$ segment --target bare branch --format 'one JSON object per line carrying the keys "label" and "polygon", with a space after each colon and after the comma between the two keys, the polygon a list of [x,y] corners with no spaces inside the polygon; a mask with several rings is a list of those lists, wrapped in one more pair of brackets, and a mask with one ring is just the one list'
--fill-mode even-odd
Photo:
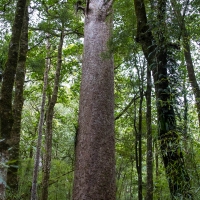
{"label": "bare branch", "polygon": [[115,120],[119,119],[130,107],[134,102],[136,100],[140,98],[140,96],[136,96],[138,97],[134,96],[132,100],[130,102],[119,115],[115,117]]}

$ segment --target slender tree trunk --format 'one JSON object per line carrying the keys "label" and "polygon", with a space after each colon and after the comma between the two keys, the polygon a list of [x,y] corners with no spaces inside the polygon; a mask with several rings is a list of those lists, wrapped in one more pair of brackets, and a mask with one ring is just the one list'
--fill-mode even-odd
{"label": "slender tree trunk", "polygon": [[184,135],[183,135],[186,142],[188,138],[188,101],[187,96],[186,81],[186,74],[184,71],[184,75],[183,88],[183,92],[184,92],[183,96],[184,108],[183,123],[183,129],[184,129],[183,131]]}
{"label": "slender tree trunk", "polygon": [[60,36],[60,40],[58,48],[58,52],[57,65],[55,77],[54,81],[54,85],[52,97],[51,96],[47,112],[46,126],[45,145],[45,152],[43,164],[43,170],[42,189],[42,200],[47,200],[48,198],[48,191],[50,172],[51,163],[52,145],[52,129],[53,115],[54,107],[57,101],[57,97],[59,85],[60,74],[61,70],[62,58],[62,49],[64,36],[64,32],[62,31]]}
{"label": "slender tree trunk", "polygon": [[[26,4],[26,0],[18,0],[16,8],[15,17],[14,22],[12,28],[12,34],[8,53],[8,57],[7,61],[5,65],[5,69],[3,73],[3,79],[1,91],[0,108],[0,129],[1,127],[0,133],[1,137],[0,148],[0,162],[5,164],[8,160],[9,158],[9,154],[8,150],[10,147],[11,132],[13,123],[12,104],[12,96],[14,81],[15,76],[16,72],[18,57],[19,45],[21,34]],[[5,165],[1,165],[0,170],[0,199],[5,199],[5,191],[7,175],[7,169]]]}
{"label": "slender tree trunk", "polygon": [[160,141],[160,146],[163,160],[168,181],[171,195],[172,199],[179,198],[192,198],[190,191],[191,187],[190,184],[190,180],[187,171],[185,167],[183,156],[180,146],[179,142],[179,138],[176,129],[176,124],[175,115],[171,98],[171,94],[169,90],[169,85],[167,69],[167,50],[166,42],[164,36],[163,24],[165,23],[165,12],[166,0],[158,0],[158,14],[157,18],[160,25],[158,25],[157,37],[156,40],[154,38],[147,23],[146,12],[144,2],[140,0],[134,0],[135,4],[135,8],[137,19],[137,41],[141,43],[144,54],[149,64],[152,68],[154,80],[156,95],[157,102],[158,124],[159,129],[158,134],[158,138]]}
{"label": "slender tree trunk", "polygon": [[142,109],[143,95],[143,91],[144,90],[140,91],[140,95],[139,112],[139,117],[138,134],[138,138],[137,136],[138,142],[138,164],[137,168],[138,174],[138,200],[142,200]]}
{"label": "slender tree trunk", "polygon": [[[1,63],[0,64],[0,100],[1,98],[1,92],[2,84],[2,80],[3,76],[2,78],[3,74],[3,71],[2,66],[1,66],[3,62]],[[1,128],[1,123],[0,125],[0,130]]]}
{"label": "slender tree trunk", "polygon": [[152,138],[151,115],[151,78],[151,70],[148,64],[147,69],[147,84],[146,99],[146,103],[147,109],[146,113],[147,129],[147,159],[146,163],[147,167],[147,189],[146,187],[147,192],[146,196],[146,200],[153,200],[153,160],[152,143]]}
{"label": "slender tree trunk", "polygon": [[137,185],[138,189],[137,187],[138,195],[138,200],[140,197],[140,178],[139,174],[140,174],[139,157],[139,153],[138,149],[139,149],[138,145],[139,147],[138,142],[139,138],[137,137],[139,136],[138,129],[136,121],[137,122],[136,108],[137,110],[136,102],[134,102],[134,121],[133,121],[135,133],[135,159],[136,163],[135,161],[137,173],[138,182],[137,180],[138,185],[137,183]]}
{"label": "slender tree trunk", "polygon": [[44,76],[44,83],[43,88],[42,99],[40,115],[39,123],[38,128],[38,136],[36,153],[35,158],[34,168],[33,173],[33,177],[31,195],[31,200],[37,200],[37,183],[39,168],[40,157],[41,149],[42,136],[44,119],[45,109],[46,96],[46,92],[48,84],[48,73],[50,65],[50,54],[49,56],[50,50],[49,35],[47,35],[47,42],[46,47],[47,51],[47,55],[45,67]]}
{"label": "slender tree trunk", "polygon": [[137,173],[138,182],[137,187],[138,185],[138,199],[140,195],[139,192],[139,172],[140,174],[139,169],[139,155],[138,148],[139,150],[138,145],[138,138],[139,132],[138,134],[137,119],[137,113],[136,115],[137,111],[137,108],[136,101],[134,101],[134,117],[133,122],[135,133],[135,161]]}
{"label": "slender tree trunk", "polygon": [[82,76],[80,97],[79,118],[79,129],[77,137],[77,142],[75,156],[75,168],[73,194],[73,200],[115,200],[115,152],[114,129],[114,71],[112,54],[109,50],[109,40],[111,39],[112,23],[112,0],[105,1],[103,0],[90,0],[89,9],[85,14],[84,45],[84,58],[82,72]]}
{"label": "slender tree trunk", "polygon": [[[156,180],[159,180],[160,179],[159,166],[159,158],[158,151],[159,153],[158,144],[158,140],[156,139],[154,143],[154,145],[155,151],[154,149],[155,155],[155,170]],[[155,191],[157,198],[157,200],[160,200],[161,199],[160,194],[160,186],[156,186],[155,189],[156,187]]]}
{"label": "slender tree trunk", "polygon": [[[144,95],[143,93],[144,91],[143,86],[144,70],[144,66],[140,75],[139,70],[140,69],[137,69],[138,77],[140,77],[139,80],[140,99],[139,104],[139,111],[138,116],[139,114],[138,121],[138,130],[137,130],[135,121],[134,124],[135,122],[134,128],[135,126],[136,136],[136,159],[136,165],[138,177],[138,200],[142,200],[143,196],[142,198],[142,113],[143,95]],[[135,119],[136,121],[136,117],[135,115]]]}
{"label": "slender tree trunk", "polygon": [[7,177],[7,184],[9,187],[9,191],[10,189],[13,194],[16,194],[18,190],[18,176],[19,154],[20,133],[21,127],[21,119],[23,104],[24,101],[23,96],[25,74],[26,68],[25,70],[26,56],[28,49],[28,6],[26,6],[26,9],[24,19],[23,26],[20,43],[20,47],[19,56],[16,73],[15,84],[15,93],[13,107],[13,114],[14,122],[12,127],[11,138],[11,145],[12,147],[10,151],[9,160],[9,165]]}
{"label": "slender tree trunk", "polygon": [[[182,16],[181,12],[178,7],[177,4],[177,2],[173,0],[171,0],[171,3],[175,12],[178,22],[180,29],[183,42],[183,48],[185,60],[187,68],[188,75],[189,81],[191,84],[192,89],[195,97],[197,112],[198,116],[199,128],[200,126],[200,88],[197,81],[194,69],[194,67],[191,54],[190,45],[189,35],[186,27],[185,24],[184,16]],[[187,2],[186,7],[189,1],[189,0],[187,0]],[[184,8],[186,9],[188,8]]]}

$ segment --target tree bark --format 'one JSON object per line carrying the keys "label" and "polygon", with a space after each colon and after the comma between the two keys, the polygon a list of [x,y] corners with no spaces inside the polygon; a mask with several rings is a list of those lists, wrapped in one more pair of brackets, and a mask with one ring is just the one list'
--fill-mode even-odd
{"label": "tree bark", "polygon": [[62,31],[60,36],[60,40],[59,44],[58,49],[57,66],[56,71],[54,82],[54,84],[53,93],[50,99],[46,117],[46,126],[45,145],[45,153],[43,163],[43,170],[42,189],[42,200],[47,200],[48,198],[48,191],[50,172],[51,163],[52,145],[52,129],[53,117],[54,107],[57,101],[58,90],[59,86],[60,75],[62,62],[62,51],[64,35],[64,31]]}
{"label": "tree bark", "polygon": [[[139,80],[139,91],[140,95],[139,106],[139,111],[138,116],[139,114],[138,121],[138,128],[136,125],[136,111],[135,109],[134,126],[136,134],[135,148],[136,160],[136,166],[138,178],[138,200],[142,200],[142,180],[142,108],[144,92],[144,88],[143,84],[144,78],[144,65],[141,70],[141,74],[139,73],[139,69],[137,68],[137,72]],[[136,105],[135,108],[136,110]],[[135,65],[137,66],[137,64]]]}
{"label": "tree bark", "polygon": [[[189,81],[191,85],[195,98],[196,105],[198,117],[199,126],[200,128],[200,88],[197,81],[196,77],[193,63],[191,54],[190,45],[189,35],[185,24],[184,16],[182,16],[181,11],[178,9],[177,2],[173,0],[171,0],[171,3],[175,12],[178,22],[180,29],[183,42],[183,48],[186,65],[188,74]],[[186,5],[187,6],[188,2]]]}
{"label": "tree bark", "polygon": [[[159,180],[160,179],[159,166],[160,162],[159,164],[159,154],[158,156],[159,152],[158,145],[158,140],[156,139],[154,143],[155,160],[155,172],[156,180]],[[160,186],[156,186],[155,188],[155,192],[154,193],[157,197],[158,200],[161,200],[160,193],[161,191]]]}
{"label": "tree bark", "polygon": [[172,199],[179,198],[192,198],[190,191],[191,187],[190,184],[190,180],[186,169],[184,163],[183,155],[180,146],[179,141],[179,137],[176,130],[176,124],[175,115],[171,98],[171,94],[169,90],[169,82],[167,70],[167,48],[165,39],[164,34],[163,24],[165,23],[165,12],[166,0],[158,0],[158,13],[157,18],[159,22],[156,41],[153,36],[147,23],[146,11],[145,8],[144,1],[138,0],[134,0],[135,4],[135,8],[137,19],[137,41],[141,43],[144,54],[147,60],[149,65],[152,68],[155,87],[156,97],[157,103],[158,125],[159,129],[158,134],[162,156],[169,185],[171,196]]}
{"label": "tree bark", "polygon": [[19,154],[20,133],[21,127],[21,118],[24,99],[23,98],[24,83],[26,67],[25,69],[26,57],[26,56],[28,49],[28,6],[26,6],[26,9],[24,19],[23,26],[20,43],[20,47],[19,56],[16,73],[15,84],[15,91],[13,107],[13,116],[14,122],[12,127],[11,138],[11,147],[9,161],[9,165],[7,177],[7,184],[9,187],[9,191],[10,189],[13,194],[16,194],[18,189],[18,176]]}
{"label": "tree bark", "polygon": [[189,135],[188,134],[188,102],[187,95],[186,80],[186,70],[184,73],[183,89],[184,93],[183,97],[184,107],[183,122],[183,135],[185,139],[186,142],[187,140]]}
{"label": "tree bark", "polygon": [[139,109],[139,116],[138,133],[137,137],[138,149],[138,163],[137,167],[138,179],[138,200],[142,200],[143,199],[142,196],[142,110],[143,94],[143,88],[140,92],[140,96]]}
{"label": "tree bark", "polygon": [[153,200],[153,159],[152,142],[152,138],[151,115],[151,84],[152,86],[151,79],[151,70],[149,66],[147,66],[147,83],[146,100],[146,110],[147,108],[146,114],[147,132],[147,158],[146,162],[147,170],[147,183],[146,192],[147,190],[146,196],[146,200]]}
{"label": "tree bark", "polygon": [[5,165],[9,158],[9,154],[8,149],[10,148],[10,144],[11,132],[13,123],[12,102],[12,95],[15,75],[17,66],[18,58],[19,46],[22,28],[25,10],[26,4],[26,0],[18,0],[16,8],[15,17],[14,22],[12,28],[12,34],[10,42],[10,44],[8,52],[8,57],[7,61],[5,65],[5,69],[3,73],[3,79],[1,91],[0,108],[0,129],[1,127],[0,133],[1,137],[0,148],[0,152],[1,160],[3,163],[0,168],[0,199],[4,199],[5,197],[5,191],[7,175],[7,170],[5,166]]}
{"label": "tree bark", "polygon": [[43,88],[42,99],[40,115],[39,123],[38,128],[38,136],[36,153],[35,158],[34,168],[33,173],[33,177],[31,195],[31,200],[37,200],[37,183],[39,168],[40,157],[41,147],[42,137],[44,118],[45,110],[46,94],[48,83],[48,73],[50,65],[50,49],[49,36],[47,33],[47,42],[46,47],[47,51],[47,55],[45,67],[44,76],[44,83]]}
{"label": "tree bark", "polygon": [[115,152],[114,129],[114,74],[113,59],[108,44],[111,38],[112,24],[112,0],[105,1],[103,0],[90,0],[88,12],[87,11],[85,16],[84,37],[84,56],[82,73],[79,114],[79,128],[77,138],[77,143],[75,151],[75,168],[73,194],[73,200],[115,200]]}
{"label": "tree bark", "polygon": [[197,81],[196,78],[194,70],[194,67],[191,55],[189,40],[189,36],[185,27],[184,26],[183,35],[183,39],[184,53],[187,69],[189,80],[189,81],[191,84],[192,89],[195,97],[197,112],[198,116],[199,128],[200,126],[200,89]]}

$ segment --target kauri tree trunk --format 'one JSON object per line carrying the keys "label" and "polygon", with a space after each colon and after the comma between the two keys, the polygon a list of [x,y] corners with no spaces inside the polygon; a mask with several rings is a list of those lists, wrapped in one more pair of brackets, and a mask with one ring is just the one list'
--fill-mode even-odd
{"label": "kauri tree trunk", "polygon": [[5,65],[5,69],[3,73],[3,79],[1,91],[0,108],[0,137],[1,135],[0,144],[0,163],[4,163],[0,165],[0,199],[4,199],[5,197],[5,190],[7,179],[7,169],[5,164],[6,164],[9,158],[9,154],[8,150],[11,146],[11,141],[10,143],[11,136],[11,132],[14,119],[13,118],[12,107],[13,93],[12,95],[14,83],[18,59],[19,46],[22,29],[23,22],[26,5],[26,0],[18,0],[16,7],[15,17],[14,22],[12,28],[12,34],[10,42],[7,61]]}
{"label": "kauri tree trunk", "polygon": [[158,13],[157,18],[159,22],[156,41],[153,36],[151,31],[147,23],[146,11],[145,8],[144,1],[138,0],[134,0],[135,4],[135,8],[137,19],[137,36],[136,40],[141,43],[144,54],[153,73],[155,88],[157,104],[158,124],[158,138],[160,142],[160,147],[161,151],[167,178],[172,199],[182,198],[187,199],[192,198],[190,191],[191,187],[190,185],[190,181],[184,162],[183,154],[180,147],[179,141],[179,137],[177,133],[175,115],[173,105],[171,98],[171,94],[169,88],[169,81],[167,69],[167,48],[165,39],[164,34],[163,24],[165,23],[165,13],[166,0],[158,0]]}
{"label": "kauri tree trunk", "polygon": [[84,40],[84,56],[82,73],[79,114],[79,128],[77,138],[75,153],[75,167],[73,193],[73,200],[115,200],[115,152],[114,127],[114,71],[112,54],[109,49],[109,42],[111,38],[112,28],[112,0],[105,1],[103,0],[90,0],[85,13]]}

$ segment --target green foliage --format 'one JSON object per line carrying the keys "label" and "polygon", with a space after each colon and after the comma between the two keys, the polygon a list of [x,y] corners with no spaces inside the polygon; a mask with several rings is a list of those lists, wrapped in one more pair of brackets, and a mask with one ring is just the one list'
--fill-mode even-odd
{"label": "green foliage", "polygon": [[[49,185],[49,199],[71,199],[73,180],[75,134],[78,121],[78,114],[83,44],[83,15],[76,14],[74,8],[75,0],[71,1],[56,0],[40,1],[35,0],[31,6],[29,34],[29,49],[26,65],[27,69],[24,93],[24,104],[21,128],[20,157],[21,162],[19,166],[19,190],[18,194],[8,194],[8,199],[30,199],[30,191],[32,182],[33,160],[36,148],[37,133],[43,84],[43,76],[47,52],[45,42],[48,33],[51,46],[50,50],[51,64],[49,71],[48,96],[52,94],[57,58],[60,31],[64,29],[65,35],[63,48],[62,69],[57,102],[54,112],[51,175]],[[116,146],[116,166],[117,200],[137,199],[137,177],[135,147],[136,133],[134,126],[134,119],[138,127],[138,119],[139,95],[142,81],[146,91],[146,65],[140,46],[135,42],[137,26],[133,1],[129,0],[125,1],[116,0],[114,4],[114,15],[113,36],[109,44],[110,50],[114,53],[115,81],[115,117],[121,116],[115,122]],[[183,52],[167,47],[169,41],[182,45],[179,38],[181,32],[178,28],[179,24],[170,5],[167,8],[167,20],[164,26],[156,19],[157,8],[152,9],[149,1],[145,1],[148,17],[149,26],[157,40],[156,32],[159,28],[163,28],[166,41],[165,46],[169,56],[167,66],[169,76],[167,80],[170,84],[169,88],[159,92],[171,95],[169,100],[157,102],[162,107],[174,104],[177,122],[177,133],[179,133],[180,147],[184,155],[186,167],[189,171],[194,199],[200,199],[200,191],[199,187],[200,179],[200,149],[199,130],[193,96],[186,73]],[[154,199],[171,199],[160,151],[156,146],[158,137],[157,132],[157,118],[155,88],[152,90],[152,128],[154,155]],[[193,60],[196,65],[195,71],[198,78],[200,78],[199,65],[199,19],[200,5],[198,0],[193,0],[189,6],[185,16],[185,20],[191,42]],[[6,60],[10,37],[9,32],[13,18],[12,10],[14,5],[14,1],[2,0],[0,7],[1,26],[0,47],[0,76],[3,71]],[[146,101],[145,95],[142,110],[142,154],[143,196],[146,196],[146,139]],[[38,188],[39,195],[41,192],[42,167],[40,173]],[[178,1],[178,7],[183,10],[182,1]],[[186,94],[188,107],[186,112],[186,104],[183,99]],[[122,113],[134,98],[135,99],[126,111]],[[42,146],[41,165],[45,146]],[[163,122],[162,126],[168,127],[168,122]],[[145,79],[140,79],[143,72]],[[159,77],[161,82],[166,78]],[[155,69],[155,65],[150,68]],[[44,123],[44,132],[46,127]]]}
{"label": "green foliage", "polygon": [[[57,199],[69,199],[71,198],[72,186],[71,181],[72,183],[73,175],[73,170],[69,165],[69,164],[64,161],[60,161],[54,159],[53,161],[52,159],[51,177],[49,183],[49,198],[47,198],[52,200]],[[30,197],[30,192],[32,181],[33,160],[27,159],[21,162],[19,174],[20,179],[19,186],[19,190],[18,194],[14,194],[10,193],[7,194],[7,199],[11,200],[12,199],[29,199]],[[40,196],[41,184],[41,180],[42,176],[41,172],[42,172],[40,167],[40,173],[38,185],[39,192],[39,196]]]}

